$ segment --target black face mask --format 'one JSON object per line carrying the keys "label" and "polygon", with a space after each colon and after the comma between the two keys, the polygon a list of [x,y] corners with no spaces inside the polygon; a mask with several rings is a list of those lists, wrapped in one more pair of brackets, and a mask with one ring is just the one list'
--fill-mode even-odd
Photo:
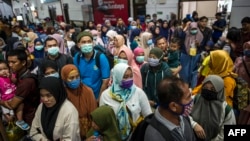
{"label": "black face mask", "polygon": [[201,96],[205,99],[209,101],[213,100],[217,100],[217,95],[218,93],[217,92],[206,89],[202,89],[201,94]]}

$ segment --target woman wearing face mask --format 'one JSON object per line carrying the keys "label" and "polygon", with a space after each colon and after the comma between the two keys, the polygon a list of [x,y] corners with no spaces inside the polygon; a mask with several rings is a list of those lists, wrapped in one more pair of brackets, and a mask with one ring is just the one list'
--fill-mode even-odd
{"label": "woman wearing face mask", "polygon": [[100,37],[100,36],[97,30],[94,29],[90,31],[93,37],[94,46],[95,45],[102,45],[100,46],[104,47],[104,44],[101,38]]}
{"label": "woman wearing face mask", "polygon": [[237,76],[243,78],[247,83],[248,81],[248,86],[250,89],[250,66],[249,68],[250,64],[250,41],[246,42],[243,46],[243,52],[244,56],[242,57],[238,57],[235,62],[234,64],[234,68],[235,72],[236,73],[239,75]]}
{"label": "woman wearing face mask", "polygon": [[42,103],[39,105],[32,123],[32,128],[31,126],[30,134],[33,140],[40,141],[50,140],[51,141],[61,140],[80,141],[78,114],[77,110],[71,102],[67,100],[65,90],[60,79],[52,77],[46,77],[41,80],[39,86],[41,99]]}
{"label": "woman wearing face mask", "polygon": [[137,47],[136,49],[135,47],[134,54],[134,59],[138,67],[141,68],[143,64],[147,63],[144,61],[144,51],[141,47]]}
{"label": "woman wearing face mask", "polygon": [[108,49],[110,53],[114,55],[114,51],[115,53],[114,49],[115,51],[114,38],[117,34],[118,35],[116,31],[112,30],[109,30],[106,35],[108,38],[108,44],[107,49]]}
{"label": "woman wearing face mask", "polygon": [[157,86],[161,80],[167,76],[172,76],[172,72],[170,68],[165,61],[162,61],[162,59],[164,55],[163,51],[159,48],[154,48],[152,49],[151,49],[149,54],[148,63],[145,63],[141,68],[141,73],[143,85],[143,89],[144,91],[147,95],[150,102],[151,107],[156,108],[157,104],[158,106],[159,101],[157,97],[156,90]]}
{"label": "woman wearing face mask", "polygon": [[134,55],[132,51],[127,47],[123,47],[122,49],[121,47],[118,57],[117,62],[120,63],[124,63],[128,65],[132,68],[133,73],[133,77],[134,83],[137,87],[142,88],[142,79],[140,71],[140,69],[136,64],[134,59]]}
{"label": "woman wearing face mask", "polygon": [[121,49],[123,48],[127,48],[126,44],[125,46],[125,41],[122,35],[116,35],[114,38],[114,45],[115,47],[114,52],[114,56],[118,56],[120,52]]}
{"label": "woman wearing face mask", "polygon": [[32,32],[27,32],[25,36],[23,38],[23,44],[26,45],[26,46],[28,49],[31,54],[34,50],[34,43],[35,39],[39,38],[38,37],[36,33]]}
{"label": "woman wearing face mask", "polygon": [[127,65],[128,64],[122,63],[118,63],[120,64],[115,65],[113,69],[113,82],[111,86],[102,93],[100,100],[100,105],[98,106],[107,105],[111,106],[114,111],[119,124],[120,135],[122,139],[122,140],[126,140],[129,136],[134,127],[136,127],[139,122],[146,116],[152,113],[147,97],[144,92],[133,83],[133,77],[132,68]]}
{"label": "woman wearing face mask", "polygon": [[200,93],[201,94],[196,95],[194,99],[194,105],[192,109],[191,116],[193,120],[195,121],[191,122],[197,137],[199,141],[219,141],[224,140],[224,125],[235,125],[236,123],[234,113],[230,106],[229,106],[225,100],[224,91],[224,83],[223,79],[219,76],[215,75],[208,75],[205,79],[202,84],[202,89]]}
{"label": "woman wearing face mask", "polygon": [[81,138],[82,140],[86,139],[86,134],[88,130],[89,130],[91,126],[91,122],[90,113],[95,110],[97,106],[97,101],[96,103],[95,97],[91,88],[81,83],[80,76],[78,69],[74,65],[70,64],[68,64],[63,67],[61,71],[61,77],[65,85],[66,90],[67,94],[67,98],[69,99],[76,108],[78,112],[79,116],[80,132]]}
{"label": "woman wearing face mask", "polygon": [[141,34],[140,45],[144,50],[145,61],[148,61],[149,52],[151,49],[153,45],[152,34],[149,32],[144,32]]}
{"label": "woman wearing face mask", "polygon": [[203,35],[199,29],[197,24],[196,22],[192,22],[189,26],[185,33],[186,33],[185,41],[184,44],[184,48],[181,48],[180,51],[181,53],[180,60],[182,68],[179,74],[182,79],[189,84],[189,87],[194,88],[197,84],[198,65],[200,60],[200,51],[201,53],[200,43],[201,43],[203,39]]}
{"label": "woman wearing face mask", "polygon": [[42,40],[40,38],[36,38],[38,39],[35,39],[34,44],[34,50],[33,54],[35,58],[44,58],[45,57],[44,46]]}
{"label": "woman wearing face mask", "polygon": [[47,61],[44,61],[44,65],[40,68],[43,75],[43,76],[40,77],[53,77],[60,78],[60,76],[58,72],[58,68],[57,64],[53,61],[49,60],[45,60]]}

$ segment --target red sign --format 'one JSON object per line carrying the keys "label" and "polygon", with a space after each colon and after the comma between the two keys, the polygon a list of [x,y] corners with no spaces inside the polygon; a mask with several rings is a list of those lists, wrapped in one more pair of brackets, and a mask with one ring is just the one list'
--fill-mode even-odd
{"label": "red sign", "polygon": [[117,20],[117,18],[122,18],[125,23],[127,23],[128,15],[129,11],[128,10],[128,0],[92,0],[93,9],[94,19],[94,20],[96,24],[101,23],[101,24],[105,22],[105,20],[110,20],[112,25],[115,25]]}

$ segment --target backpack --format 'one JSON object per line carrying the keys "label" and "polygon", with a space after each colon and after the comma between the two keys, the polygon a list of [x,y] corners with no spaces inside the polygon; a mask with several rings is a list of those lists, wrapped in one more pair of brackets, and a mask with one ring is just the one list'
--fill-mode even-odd
{"label": "backpack", "polygon": [[144,141],[144,138],[147,127],[149,124],[154,128],[163,136],[165,140],[173,140],[173,138],[169,129],[163,125],[155,118],[154,113],[153,113],[149,115],[143,120],[139,123],[132,134],[130,140],[128,141]]}
{"label": "backpack", "polygon": [[[110,67],[110,71],[114,66],[114,58],[113,54],[112,54],[106,49],[102,46],[100,45],[96,45],[95,47],[94,45],[94,50],[95,50],[97,51],[95,59],[96,63],[96,65],[99,69],[100,67],[100,55],[103,54],[105,55],[108,61]],[[79,66],[81,56],[82,56],[79,52],[77,55],[77,63]]]}

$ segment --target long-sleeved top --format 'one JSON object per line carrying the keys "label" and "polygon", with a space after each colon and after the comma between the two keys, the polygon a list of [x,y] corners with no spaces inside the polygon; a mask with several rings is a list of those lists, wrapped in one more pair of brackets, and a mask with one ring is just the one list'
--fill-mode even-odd
{"label": "long-sleeved top", "polygon": [[[53,133],[53,140],[57,140],[59,139],[65,141],[80,141],[80,131],[79,126],[78,113],[76,109],[73,105],[72,103],[67,100],[63,103],[59,112],[58,115],[55,125]],[[33,120],[30,132],[30,136],[34,136],[31,138],[35,140],[36,141],[40,141],[42,138],[42,141],[46,141],[48,140],[43,130],[47,130],[42,128],[41,117],[41,115],[43,103],[41,103],[38,108],[36,112],[35,117]],[[40,132],[39,134],[37,129],[39,129],[41,133]]]}

